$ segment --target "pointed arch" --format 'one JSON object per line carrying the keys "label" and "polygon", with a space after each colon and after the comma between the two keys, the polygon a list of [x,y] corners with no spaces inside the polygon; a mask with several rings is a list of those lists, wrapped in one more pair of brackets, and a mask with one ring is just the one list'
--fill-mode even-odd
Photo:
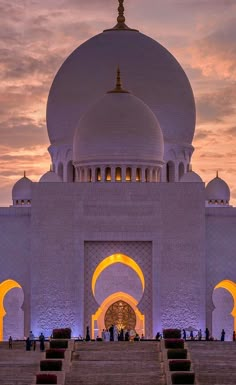
{"label": "pointed arch", "polygon": [[5,296],[11,289],[16,288],[22,288],[19,283],[14,280],[10,279],[7,279],[0,284],[0,341],[4,340],[3,339],[3,321],[4,317],[6,314],[6,312],[4,308],[4,298]]}
{"label": "pointed arch", "polygon": [[95,286],[98,278],[104,269],[105,269],[109,266],[115,263],[122,263],[128,266],[134,270],[136,272],[140,279],[142,286],[143,291],[144,291],[145,283],[144,276],[142,271],[139,265],[131,258],[126,255],[117,253],[110,256],[101,261],[96,268],[93,274],[92,281],[92,291],[94,296],[95,294]]}
{"label": "pointed arch", "polygon": [[144,314],[142,314],[138,308],[138,303],[135,298],[128,294],[123,292],[117,292],[112,294],[105,299],[101,305],[97,310],[95,314],[93,314],[91,318],[92,330],[91,328],[92,334],[92,338],[96,337],[95,336],[95,332],[101,332],[105,327],[104,320],[104,316],[106,312],[106,311],[109,307],[113,303],[117,301],[122,300],[126,302],[131,306],[134,311],[136,315],[137,319],[136,331],[141,334],[143,334],[145,330],[145,318]]}
{"label": "pointed arch", "polygon": [[223,280],[217,284],[214,288],[214,290],[220,288],[222,288],[226,290],[232,295],[234,303],[234,306],[232,310],[231,314],[234,319],[234,330],[236,330],[236,283],[230,280]]}

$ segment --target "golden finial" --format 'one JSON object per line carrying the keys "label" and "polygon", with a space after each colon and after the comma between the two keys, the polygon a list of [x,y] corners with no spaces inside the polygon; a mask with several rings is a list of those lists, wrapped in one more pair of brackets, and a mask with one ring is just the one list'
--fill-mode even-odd
{"label": "golden finial", "polygon": [[26,176],[26,171],[24,171],[24,179]]}
{"label": "golden finial", "polygon": [[219,178],[219,171],[217,169],[216,174],[216,178]]}
{"label": "golden finial", "polygon": [[114,89],[110,91],[106,92],[109,93],[128,93],[130,92],[122,88],[121,78],[120,73],[120,69],[118,65],[117,70],[116,81],[116,85]]}
{"label": "golden finial", "polygon": [[137,31],[138,33],[138,30],[129,28],[125,23],[125,19],[124,12],[125,11],[124,4],[124,0],[118,0],[119,4],[118,8],[118,12],[117,23],[113,28],[104,30],[104,32],[114,30],[120,30]]}

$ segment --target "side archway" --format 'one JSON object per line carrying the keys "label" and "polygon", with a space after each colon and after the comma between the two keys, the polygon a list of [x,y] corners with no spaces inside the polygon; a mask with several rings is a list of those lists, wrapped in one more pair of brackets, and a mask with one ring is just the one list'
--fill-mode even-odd
{"label": "side archway", "polygon": [[213,297],[213,301],[215,308],[213,312],[212,323],[212,333],[214,337],[220,338],[220,331],[225,328],[226,336],[226,340],[232,340],[232,336],[233,330],[236,330],[236,283],[232,281],[228,280],[223,280],[217,284],[214,288]]}
{"label": "side archway", "polygon": [[6,295],[11,289],[18,288],[22,289],[22,288],[19,283],[11,279],[7,279],[0,284],[0,341],[4,340],[3,339],[3,323],[4,317],[6,314],[6,312],[4,306],[4,299]]}

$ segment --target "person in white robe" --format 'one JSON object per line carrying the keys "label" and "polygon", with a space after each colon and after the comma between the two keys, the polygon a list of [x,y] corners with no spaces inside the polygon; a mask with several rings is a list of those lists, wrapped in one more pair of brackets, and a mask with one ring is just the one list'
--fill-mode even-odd
{"label": "person in white robe", "polygon": [[118,329],[116,325],[114,325],[114,341],[118,341],[118,336],[119,332],[118,334]]}
{"label": "person in white robe", "polygon": [[110,340],[110,334],[109,330],[106,330],[105,333],[105,342],[109,342]]}

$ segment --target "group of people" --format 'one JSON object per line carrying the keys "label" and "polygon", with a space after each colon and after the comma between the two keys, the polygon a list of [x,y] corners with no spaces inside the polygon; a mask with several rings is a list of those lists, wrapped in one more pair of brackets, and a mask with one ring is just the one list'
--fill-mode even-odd
{"label": "group of people", "polygon": [[[189,334],[190,340],[197,340],[201,341],[203,338],[203,334],[201,329],[199,329],[196,336],[194,336],[193,331],[194,330],[190,330],[190,336]],[[206,328],[204,333],[205,335],[205,340],[207,341],[211,341],[215,339],[211,336],[210,337],[210,332],[208,328]],[[225,334],[226,334],[224,329],[222,329],[221,334],[220,341],[225,341]],[[186,330],[184,328],[182,334],[184,340],[188,339],[187,338]],[[235,341],[236,339],[236,335],[235,331],[233,331],[232,340]]]}
{"label": "group of people", "polygon": [[[32,331],[30,331],[29,335],[26,340],[26,350],[29,351],[30,351],[32,347],[35,352],[36,348],[36,340],[34,335]],[[40,351],[42,351],[42,353],[45,349],[45,338],[43,334],[44,333],[41,333],[38,339],[40,343]]]}
{"label": "group of people", "polygon": [[[36,349],[36,345],[37,339],[35,339],[35,337],[32,331],[30,331],[29,336],[26,338],[25,343],[26,351],[31,351],[31,349],[35,351]],[[38,340],[40,344],[40,351],[44,351],[45,349],[45,338],[43,334],[44,333],[41,333],[38,339]],[[8,340],[8,344],[10,350],[11,349],[13,348],[13,339],[11,335]]]}
{"label": "group of people", "polygon": [[116,325],[111,325],[109,329],[103,329],[101,337],[103,341],[107,342],[110,341],[117,341],[122,337],[124,340],[124,332],[122,328],[120,332],[120,334]]}
{"label": "group of people", "polygon": [[[27,337],[25,341],[26,351],[30,351],[32,348],[35,352],[36,348],[36,344],[37,340],[36,340],[34,335],[32,331],[31,330],[28,337]],[[41,333],[38,339],[40,343],[40,351],[44,351],[45,349],[45,338],[43,334],[44,333]],[[13,339],[11,335],[8,340],[8,344],[10,350],[11,349],[13,348]]]}
{"label": "group of people", "polygon": [[122,328],[119,330],[116,325],[114,325],[112,324],[109,329],[104,329],[102,330],[101,339],[106,342],[113,341],[123,341],[138,340],[140,339],[139,335],[134,331],[136,330],[125,330]]}

